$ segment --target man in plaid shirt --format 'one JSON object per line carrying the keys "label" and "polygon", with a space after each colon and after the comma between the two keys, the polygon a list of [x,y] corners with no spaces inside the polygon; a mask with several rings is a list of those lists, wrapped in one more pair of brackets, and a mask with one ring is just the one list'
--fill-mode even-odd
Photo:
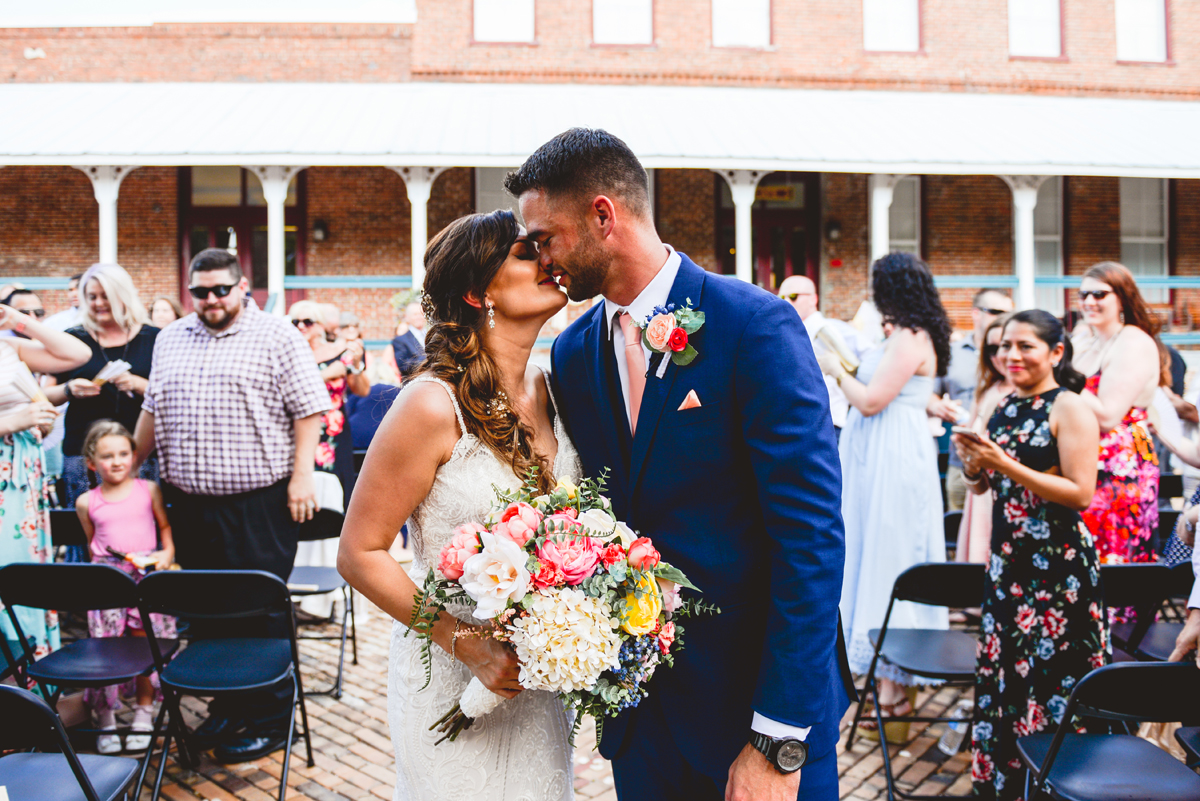
{"label": "man in plaid shirt", "polygon": [[[330,408],[330,399],[309,346],[287,319],[266,314],[247,300],[248,285],[235,256],[216,248],[199,252],[189,267],[189,288],[197,311],[166,328],[155,342],[152,370],[135,434],[141,459],[157,447],[165,501],[169,504],[178,560],[185,569],[262,569],[286,581],[295,559],[300,523],[312,519],[316,508],[313,475],[322,414]],[[210,718],[197,734],[226,741],[215,756],[226,762],[247,761],[282,746],[286,722],[279,719],[290,708],[291,686],[265,691],[239,701],[235,709],[210,704]],[[248,730],[242,739],[228,740],[243,728]]]}

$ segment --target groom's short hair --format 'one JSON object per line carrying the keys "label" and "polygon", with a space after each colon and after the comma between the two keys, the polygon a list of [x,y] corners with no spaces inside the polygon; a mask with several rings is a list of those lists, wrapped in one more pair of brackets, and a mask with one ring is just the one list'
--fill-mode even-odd
{"label": "groom's short hair", "polygon": [[568,194],[589,200],[598,195],[606,195],[620,200],[636,215],[647,216],[650,208],[647,173],[629,147],[621,139],[602,129],[573,128],[553,138],[530,156],[519,169],[508,174],[503,185],[516,198],[531,190],[542,190],[548,195]]}

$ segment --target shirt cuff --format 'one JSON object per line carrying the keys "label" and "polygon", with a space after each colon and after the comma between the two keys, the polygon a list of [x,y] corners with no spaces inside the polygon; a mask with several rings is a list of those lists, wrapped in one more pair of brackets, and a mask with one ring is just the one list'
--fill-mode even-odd
{"label": "shirt cuff", "polygon": [[800,727],[782,723],[772,720],[755,711],[751,727],[754,732],[773,738],[793,738],[805,741],[812,727]]}

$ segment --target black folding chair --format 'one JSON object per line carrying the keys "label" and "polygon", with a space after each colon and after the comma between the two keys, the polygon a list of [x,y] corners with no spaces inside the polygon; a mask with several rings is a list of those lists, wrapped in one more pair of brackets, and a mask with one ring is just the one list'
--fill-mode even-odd
{"label": "black folding chair", "polygon": [[24,653],[18,641],[0,637],[0,682],[10,677],[14,677],[15,681],[18,685],[25,685],[22,670],[24,663]]}
{"label": "black folding chair", "polygon": [[1187,606],[1194,583],[1195,575],[1190,561],[1185,561],[1170,568],[1169,586],[1167,592],[1167,602],[1164,608],[1164,614],[1166,618],[1182,622],[1187,618]]}
{"label": "black folding chair", "polygon": [[66,546],[81,546],[86,548],[88,544],[87,538],[77,513],[74,509],[51,509],[49,513],[50,519],[50,529],[53,545],[57,547]]}
{"label": "black folding chair", "polygon": [[1057,731],[1020,737],[1016,745],[1027,770],[1026,799],[1047,797],[1064,801],[1194,801],[1200,797],[1200,777],[1171,755],[1147,741],[1130,734],[1076,734],[1073,720],[1080,709],[1089,716],[1121,721],[1133,727],[1142,722],[1169,722],[1200,717],[1200,671],[1194,664],[1182,663],[1157,664],[1124,663],[1098,668],[1080,680],[1074,688]]}
{"label": "black folding chair", "polygon": [[1158,509],[1159,518],[1158,529],[1152,534],[1151,547],[1155,553],[1159,553],[1170,538],[1174,531],[1181,512],[1168,506]]}
{"label": "black folding chair", "polygon": [[[287,635],[280,637],[232,637],[212,639],[190,639],[188,647],[160,670],[160,684],[178,726],[167,728],[151,801],[158,799],[172,736],[180,740],[180,757],[187,764],[194,764],[187,730],[179,713],[179,698],[184,695],[209,697],[265,689],[290,678],[294,686],[288,720],[279,798],[284,800],[295,728],[295,708],[300,709],[309,767],[315,766],[302,684],[291,598],[286,586],[276,575],[262,571],[173,571],[151,574],[138,585],[144,611],[172,615],[193,623],[200,621],[230,623],[258,619],[264,622],[286,621]],[[156,747],[153,740],[147,755],[148,763]]]}
{"label": "black folding chair", "polygon": [[32,693],[16,687],[0,685],[0,752],[18,749],[39,749],[48,753],[21,751],[0,757],[0,788],[5,788],[10,800],[74,801],[84,797],[88,801],[113,801],[123,796],[138,772],[138,760],[124,757],[76,754],[59,718],[46,702]]}
{"label": "black folding chair", "polygon": [[1183,498],[1183,477],[1181,474],[1167,473],[1161,473],[1159,477],[1159,496],[1160,506],[1169,506],[1169,501],[1174,498]]}
{"label": "black folding chair", "polygon": [[[890,801],[897,796],[907,799],[946,797],[939,795],[911,794],[898,788],[892,770],[877,686],[876,672],[880,660],[914,676],[942,681],[947,685],[973,686],[975,681],[977,637],[964,631],[888,628],[895,603],[902,601],[960,609],[980,605],[985,587],[985,565],[970,563],[926,563],[909,568],[896,579],[881,629],[869,631],[868,635],[875,649],[865,682],[863,700],[859,704],[846,741],[846,748],[850,749],[863,714],[863,705],[867,692],[873,698]],[[887,722],[949,722],[951,717],[910,715],[890,717]]]}
{"label": "black folding chair", "polygon": [[1200,769],[1200,727],[1181,727],[1175,731],[1175,739],[1183,749],[1186,755],[1186,765],[1194,770]]}
{"label": "black folding chair", "polygon": [[297,640],[335,640],[340,642],[337,677],[333,684],[326,690],[307,690],[307,696],[330,695],[335,698],[341,698],[344,678],[344,666],[347,638],[351,641],[353,650],[352,663],[358,665],[357,640],[352,590],[336,568],[329,567],[295,566],[288,579],[287,586],[293,598],[316,595],[337,591],[341,592],[343,603],[339,635],[297,635]]}
{"label": "black folding chair", "polygon": [[948,553],[957,549],[958,536],[963,514],[962,510],[952,510],[944,513],[943,521],[945,545]]}
{"label": "black folding chair", "polygon": [[1111,626],[1112,643],[1130,657],[1136,658],[1138,648],[1150,629],[1155,623],[1154,619],[1165,598],[1168,589],[1169,569],[1164,565],[1153,563],[1101,565],[1100,572],[1105,607],[1125,609],[1132,607],[1137,614],[1136,623],[1116,623]]}

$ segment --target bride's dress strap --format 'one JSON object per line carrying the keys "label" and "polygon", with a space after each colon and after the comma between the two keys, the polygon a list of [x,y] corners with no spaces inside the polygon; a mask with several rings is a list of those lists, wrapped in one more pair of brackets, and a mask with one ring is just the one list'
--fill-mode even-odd
{"label": "bride's dress strap", "polygon": [[447,382],[434,376],[426,375],[421,375],[410,380],[407,385],[411,385],[420,382],[428,382],[435,383],[443,387],[446,391],[452,403],[461,432],[465,436],[468,431],[465,425],[464,419],[457,398],[454,388]]}
{"label": "bride's dress strap", "polygon": [[551,387],[551,381],[549,371],[539,365],[539,368],[543,376],[546,388],[554,410],[556,423],[560,416],[555,396]]}

